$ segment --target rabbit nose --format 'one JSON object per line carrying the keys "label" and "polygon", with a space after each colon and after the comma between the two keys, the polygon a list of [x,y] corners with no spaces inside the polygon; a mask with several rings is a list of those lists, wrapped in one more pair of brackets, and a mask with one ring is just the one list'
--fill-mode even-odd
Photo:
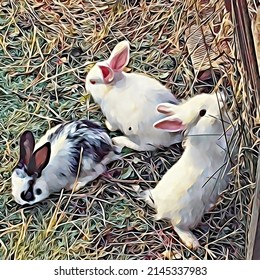
{"label": "rabbit nose", "polygon": [[33,198],[32,200],[33,196],[32,192],[28,191],[27,192],[23,191],[21,194],[21,199],[25,201],[29,201],[33,200]]}
{"label": "rabbit nose", "polygon": [[34,182],[35,181],[31,180],[27,183],[29,183],[29,187],[27,191],[23,191],[21,194],[21,199],[24,201],[29,202],[34,200],[35,198],[33,190]]}

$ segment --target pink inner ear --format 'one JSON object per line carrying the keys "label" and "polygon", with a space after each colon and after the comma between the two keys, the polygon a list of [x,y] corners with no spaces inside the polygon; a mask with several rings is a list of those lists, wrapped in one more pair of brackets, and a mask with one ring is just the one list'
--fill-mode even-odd
{"label": "pink inner ear", "polygon": [[129,52],[127,47],[125,47],[122,51],[113,56],[110,60],[110,62],[109,64],[111,68],[112,69],[116,72],[122,71],[124,67],[128,64],[129,58]]}
{"label": "pink inner ear", "polygon": [[20,161],[24,163],[26,165],[28,165],[29,162],[35,145],[35,141],[33,135],[30,131],[26,131],[21,135],[20,142]]}
{"label": "pink inner ear", "polygon": [[109,83],[113,80],[114,76],[113,72],[108,66],[102,65],[98,65],[102,73],[103,79],[105,83]]}
{"label": "pink inner ear", "polygon": [[35,156],[35,164],[37,169],[38,169],[43,165],[44,165],[45,162],[48,156],[48,148],[46,147],[44,147],[38,151]]}
{"label": "pink inner ear", "polygon": [[102,72],[103,77],[106,78],[110,73],[109,69],[107,67],[103,66],[99,66]]}
{"label": "pink inner ear", "polygon": [[172,116],[174,114],[175,113],[171,111],[170,108],[165,105],[158,105],[157,110],[159,112],[165,114],[169,114],[170,112]]}
{"label": "pink inner ear", "polygon": [[181,131],[185,129],[185,125],[183,125],[182,121],[177,119],[173,120],[163,120],[158,122],[153,126],[156,128],[165,130],[173,132],[176,132]]}
{"label": "pink inner ear", "polygon": [[26,153],[25,159],[25,163],[27,166],[30,160],[30,156],[31,157],[33,151],[31,149],[28,143],[30,141],[27,139],[24,144],[25,149]]}

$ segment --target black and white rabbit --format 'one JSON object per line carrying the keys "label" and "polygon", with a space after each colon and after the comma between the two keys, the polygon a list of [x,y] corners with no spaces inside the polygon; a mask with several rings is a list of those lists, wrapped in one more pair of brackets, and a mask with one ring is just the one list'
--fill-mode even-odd
{"label": "black and white rabbit", "polygon": [[77,120],[58,125],[47,131],[37,144],[35,145],[34,137],[31,131],[26,131],[21,135],[20,142],[20,157],[18,165],[14,168],[11,179],[12,183],[12,193],[15,201],[21,205],[27,204],[31,205],[43,200],[48,197],[51,193],[60,191],[62,189],[71,190],[76,183],[75,189],[78,189],[99,176],[106,170],[106,165],[112,161],[120,158],[120,149],[112,144],[111,140],[105,131],[99,125],[88,120]]}

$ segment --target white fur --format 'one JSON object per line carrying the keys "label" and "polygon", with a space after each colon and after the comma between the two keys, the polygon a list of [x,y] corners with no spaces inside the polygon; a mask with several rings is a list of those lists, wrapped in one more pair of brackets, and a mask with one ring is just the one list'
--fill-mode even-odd
{"label": "white fur", "polygon": [[[138,151],[147,150],[153,150],[160,146],[170,146],[171,144],[181,142],[182,138],[180,134],[158,130],[153,127],[153,123],[160,119],[164,116],[156,110],[158,104],[164,102],[170,102],[179,103],[169,90],[156,80],[143,74],[133,73],[125,73],[121,71],[114,72],[112,81],[106,84],[102,78],[102,73],[98,65],[109,65],[109,64],[115,53],[120,53],[121,49],[127,48],[129,53],[129,46],[127,42],[123,41],[118,44],[113,51],[109,59],[105,61],[97,63],[89,72],[86,78],[86,87],[93,97],[95,102],[99,104],[103,113],[106,118],[106,125],[108,129],[112,131],[117,130],[121,130],[125,136],[116,137],[112,139],[115,144],[121,147],[126,146]],[[90,79],[96,82],[94,85],[90,83]]]}
{"label": "white fur", "polygon": [[[227,144],[225,139],[219,110],[216,95],[201,94],[192,98],[185,103],[175,106],[170,105],[173,114],[172,117],[180,119],[187,127],[184,153],[178,162],[169,169],[155,188],[144,192],[142,195],[149,204],[154,206],[157,212],[156,219],[161,219],[165,218],[170,219],[175,230],[187,247],[191,248],[195,248],[199,246],[197,238],[191,233],[189,229],[195,227],[200,221],[204,213],[210,209],[215,203],[220,193],[227,187],[228,181],[227,174],[230,168],[229,164],[224,164],[228,161],[227,150]],[[222,117],[225,122],[225,130],[231,124],[227,114],[222,110]],[[207,112],[205,116],[199,118],[199,111],[206,108]],[[226,134],[229,140],[231,131]],[[220,100],[220,105],[222,108],[223,104]],[[151,196],[154,202],[152,202]]]}

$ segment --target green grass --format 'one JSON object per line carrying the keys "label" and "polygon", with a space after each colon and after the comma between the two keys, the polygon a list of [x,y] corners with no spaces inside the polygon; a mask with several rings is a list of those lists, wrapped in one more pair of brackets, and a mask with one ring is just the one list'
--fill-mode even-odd
{"label": "green grass", "polygon": [[[154,222],[153,217],[154,212],[143,202],[138,199],[135,189],[138,184],[143,189],[154,187],[163,174],[178,160],[181,154],[180,146],[164,149],[154,152],[137,153],[126,149],[123,159],[109,165],[109,176],[102,176],[76,193],[67,193],[55,194],[43,202],[31,207],[20,208],[12,199],[10,180],[11,172],[18,159],[18,141],[21,134],[25,129],[31,129],[39,140],[47,129],[64,120],[78,119],[85,117],[105,123],[99,108],[85,91],[84,80],[87,72],[94,62],[107,57],[117,42],[127,38],[131,43],[130,71],[144,72],[158,79],[168,87],[180,98],[195,94],[204,87],[214,89],[216,82],[205,84],[194,81],[195,74],[185,45],[184,32],[187,22],[188,3],[163,0],[140,1],[57,1],[49,7],[46,1],[27,0],[23,1],[5,0],[0,3],[0,158],[0,259],[162,259],[173,258],[175,254],[184,259],[245,259],[247,242],[246,238],[249,225],[254,189],[254,152],[251,148],[255,139],[253,134],[248,134],[252,127],[252,118],[249,112],[252,105],[241,87],[241,74],[237,74],[237,79],[233,80],[234,97],[238,102],[231,101],[238,126],[246,120],[246,125],[242,134],[241,129],[236,139],[240,155],[239,160],[233,171],[235,177],[215,209],[210,213],[206,214],[202,222],[194,232],[199,238],[202,247],[194,252],[184,247],[167,221]],[[235,65],[228,74],[232,76],[237,70]],[[238,118],[243,111],[243,119]]]}

